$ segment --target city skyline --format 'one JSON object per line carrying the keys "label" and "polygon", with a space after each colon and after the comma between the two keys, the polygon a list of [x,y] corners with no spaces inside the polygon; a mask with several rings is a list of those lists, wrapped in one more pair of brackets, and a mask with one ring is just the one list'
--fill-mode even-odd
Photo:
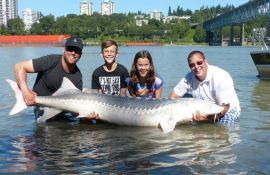
{"label": "city skyline", "polygon": [[[140,11],[148,14],[154,11],[158,11],[163,13],[166,16],[168,12],[169,6],[174,10],[179,6],[185,10],[189,9],[193,11],[195,10],[199,10],[202,6],[206,7],[206,6],[210,7],[219,5],[224,6],[229,5],[233,5],[236,7],[245,3],[249,0],[229,0],[225,1],[209,0],[180,0],[182,1],[174,0],[159,1],[153,0],[147,0],[148,3],[146,5],[145,0],[128,1],[126,0],[111,0],[114,4],[115,9],[115,13],[127,13],[131,12],[136,13]],[[83,0],[74,0],[70,1],[60,0],[54,1],[56,0],[40,0],[37,4],[35,0],[18,0],[18,7],[19,11],[18,13],[21,18],[22,12],[25,8],[30,8],[35,11],[40,11],[43,15],[47,15],[52,14],[55,16],[65,16],[68,14],[75,14],[80,15],[80,3]],[[105,0],[90,0],[93,5],[93,12],[101,13],[101,3]]]}

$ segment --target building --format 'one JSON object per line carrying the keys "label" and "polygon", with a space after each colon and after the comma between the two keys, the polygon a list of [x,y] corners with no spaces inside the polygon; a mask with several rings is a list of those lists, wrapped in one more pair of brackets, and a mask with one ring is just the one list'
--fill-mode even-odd
{"label": "building", "polygon": [[101,14],[104,15],[112,15],[114,12],[114,5],[112,1],[110,0],[104,0],[101,4]]}
{"label": "building", "polygon": [[138,19],[135,21],[136,25],[137,26],[142,27],[144,25],[148,25],[148,22],[150,22],[146,19]]}
{"label": "building", "polygon": [[92,2],[89,1],[89,0],[85,0],[81,2],[80,5],[80,15],[86,14],[87,15],[92,15],[93,13],[93,6]]}
{"label": "building", "polygon": [[163,18],[163,16],[162,12],[154,11],[155,12],[151,12],[150,15],[150,19],[160,20],[159,21]]}
{"label": "building", "polygon": [[18,18],[18,0],[0,0],[0,28],[3,25],[7,25],[8,20],[16,18]]}
{"label": "building", "polygon": [[165,23],[169,23],[173,20],[177,21],[181,19],[180,18],[179,16],[167,16],[163,17],[163,22]]}
{"label": "building", "polygon": [[24,9],[22,13],[23,13],[23,14],[22,18],[25,25],[25,30],[28,31],[31,29],[32,24],[38,21],[40,17],[39,13],[29,8],[25,8],[27,9]]}
{"label": "building", "polygon": [[137,20],[141,19],[145,19],[147,17],[144,15],[136,15],[133,17]]}
{"label": "building", "polygon": [[175,21],[183,20],[187,20],[190,19],[190,16],[186,15],[187,16],[169,16],[163,17],[163,22],[165,23],[169,23],[174,20]]}

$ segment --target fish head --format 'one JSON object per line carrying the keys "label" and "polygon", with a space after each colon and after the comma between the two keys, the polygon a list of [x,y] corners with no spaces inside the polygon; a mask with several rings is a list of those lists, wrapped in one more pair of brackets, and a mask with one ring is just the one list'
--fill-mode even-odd
{"label": "fish head", "polygon": [[196,110],[205,115],[213,115],[221,113],[224,109],[223,107],[212,102],[205,100],[200,100],[198,104],[197,105]]}

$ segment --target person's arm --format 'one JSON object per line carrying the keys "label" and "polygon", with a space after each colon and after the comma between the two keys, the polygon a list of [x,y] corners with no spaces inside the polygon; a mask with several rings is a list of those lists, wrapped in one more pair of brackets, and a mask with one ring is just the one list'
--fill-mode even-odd
{"label": "person's arm", "polygon": [[126,96],[126,93],[127,89],[125,88],[121,88],[120,91],[120,96]]}
{"label": "person's arm", "polygon": [[129,86],[128,88],[129,96],[134,97],[135,97],[135,95],[131,89],[130,88]]}
{"label": "person's arm", "polygon": [[175,92],[174,89],[173,89],[170,94],[168,98],[170,99],[174,99],[179,98],[182,96],[178,96]]}
{"label": "person's arm", "polygon": [[155,98],[159,99],[160,97],[161,99],[163,89],[162,85],[163,87],[163,79],[157,75],[156,75],[154,84],[155,92],[154,91]]}
{"label": "person's arm", "polygon": [[127,92],[129,84],[130,78],[128,70],[124,67],[123,68],[123,72],[121,76],[120,89],[120,96],[127,96]]}
{"label": "person's arm", "polygon": [[92,91],[95,93],[103,94],[99,81],[99,77],[98,72],[99,72],[97,68],[92,74]]}
{"label": "person's arm", "polygon": [[24,100],[27,106],[30,106],[35,104],[35,99],[36,93],[29,89],[27,83],[27,73],[34,73],[34,70],[32,60],[27,60],[29,61],[25,61],[15,64],[14,68],[14,72],[17,83],[19,87],[22,92]]}
{"label": "person's arm", "polygon": [[183,97],[187,92],[191,90],[191,89],[190,85],[192,80],[191,79],[191,75],[189,72],[185,77],[181,79],[173,89],[172,89],[168,98],[170,99],[174,99]]}
{"label": "person's arm", "polygon": [[155,98],[159,99],[160,98],[161,98],[163,88],[162,90],[162,87],[161,87],[159,88],[155,91]]}
{"label": "person's arm", "polygon": [[197,113],[193,114],[193,118],[191,119],[195,122],[200,123],[215,123],[217,119],[218,120],[221,117],[225,115],[225,114],[228,110],[229,108],[229,104],[225,105],[224,103],[222,106],[224,108],[222,112],[221,110],[221,113],[214,115],[207,116],[201,113],[199,112],[201,111],[197,111],[195,112]]}
{"label": "person's arm", "polygon": [[87,93],[92,93],[92,90],[89,88],[83,88],[82,92]]}
{"label": "person's arm", "polygon": [[186,77],[184,78],[182,78],[178,84],[172,89],[168,98],[171,99],[175,99],[183,97],[188,91],[189,85],[189,84]]}
{"label": "person's arm", "polygon": [[96,91],[100,94],[104,94],[102,90],[103,89],[99,89]]}

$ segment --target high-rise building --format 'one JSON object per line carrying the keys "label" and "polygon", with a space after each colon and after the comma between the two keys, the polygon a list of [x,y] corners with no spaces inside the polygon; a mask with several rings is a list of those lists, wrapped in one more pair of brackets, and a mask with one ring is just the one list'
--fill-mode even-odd
{"label": "high-rise building", "polygon": [[110,0],[104,0],[101,4],[101,14],[104,15],[112,15],[114,12],[114,5],[112,1]]}
{"label": "high-rise building", "polygon": [[7,25],[8,20],[13,19],[18,17],[18,0],[0,0],[0,28],[3,25]]}
{"label": "high-rise building", "polygon": [[160,20],[159,21],[161,20],[163,16],[162,12],[154,11],[155,12],[151,12],[150,15],[150,19]]}
{"label": "high-rise building", "polygon": [[92,11],[93,7],[92,2],[89,1],[89,0],[85,0],[81,2],[80,5],[80,13],[81,15],[85,14],[88,15],[92,15],[93,13],[93,9]]}
{"label": "high-rise building", "polygon": [[33,24],[39,20],[39,15],[38,15],[39,13],[29,8],[27,8],[23,10],[23,16],[22,18],[25,25],[25,30],[27,30],[27,31],[31,29],[32,24]]}

